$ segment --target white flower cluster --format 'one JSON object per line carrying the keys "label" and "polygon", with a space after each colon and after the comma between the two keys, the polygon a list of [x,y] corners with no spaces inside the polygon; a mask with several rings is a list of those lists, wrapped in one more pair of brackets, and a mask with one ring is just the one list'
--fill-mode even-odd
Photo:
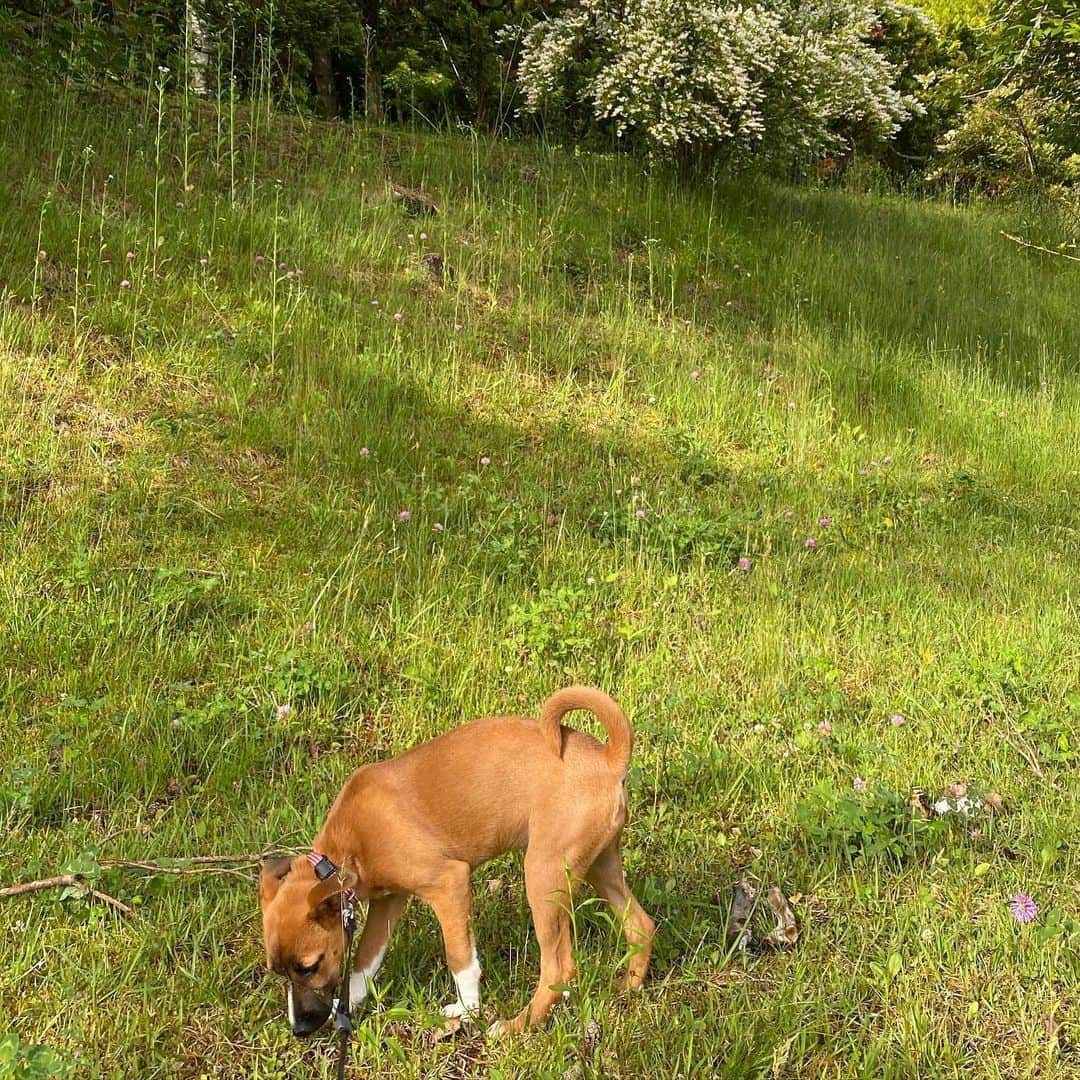
{"label": "white flower cluster", "polygon": [[641,138],[652,150],[664,153],[698,145],[722,146],[733,152],[788,160],[830,152],[842,147],[842,129],[856,127],[881,137],[890,136],[913,109],[895,87],[895,69],[870,43],[880,31],[877,8],[867,0],[719,0],[580,0],[557,17],[535,25],[526,40],[519,76],[529,111],[585,108],[594,120],[610,123],[617,135]]}

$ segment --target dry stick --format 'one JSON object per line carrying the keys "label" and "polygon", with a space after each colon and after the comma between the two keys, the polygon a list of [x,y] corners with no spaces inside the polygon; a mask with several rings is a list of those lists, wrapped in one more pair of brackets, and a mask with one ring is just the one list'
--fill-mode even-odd
{"label": "dry stick", "polygon": [[123,914],[131,916],[135,914],[134,910],[114,897],[88,886],[75,875],[67,874],[34,881],[20,883],[0,890],[0,899],[42,890],[50,888],[65,887],[77,887],[84,888],[91,895],[97,899],[115,908]]}
{"label": "dry stick", "polygon": [[170,862],[183,865],[163,865],[157,860],[101,860],[99,866],[111,868],[132,868],[154,870],[160,870],[164,872],[183,872],[185,865],[191,867],[218,864],[246,864],[255,865],[270,857],[292,857],[296,853],[278,850],[268,850],[259,853],[234,855],[177,857],[171,858]]}
{"label": "dry stick", "polygon": [[[102,868],[121,869],[139,869],[157,873],[185,874],[222,872],[235,874],[235,864],[257,864],[270,856],[290,854],[277,851],[266,851],[255,854],[181,857],[174,862],[190,864],[186,866],[165,866],[154,860],[102,860],[99,864]],[[91,887],[74,874],[66,874],[20,883],[0,889],[0,900],[52,888],[71,887],[83,888],[92,896],[127,915],[135,915],[133,909],[115,898]]]}
{"label": "dry stick", "polygon": [[1026,248],[1061,257],[1071,261],[1080,262],[1080,257],[1033,243],[1003,231],[1001,231],[1001,235],[1023,247]]}

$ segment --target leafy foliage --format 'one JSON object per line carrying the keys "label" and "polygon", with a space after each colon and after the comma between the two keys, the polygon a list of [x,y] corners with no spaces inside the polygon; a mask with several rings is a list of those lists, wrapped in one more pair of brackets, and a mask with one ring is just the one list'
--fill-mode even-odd
{"label": "leafy foliage", "polygon": [[45,1080],[75,1076],[75,1063],[47,1046],[23,1043],[15,1033],[9,1033],[0,1038],[0,1079],[5,1080]]}
{"label": "leafy foliage", "polygon": [[550,118],[565,109],[580,124],[593,121],[619,137],[628,137],[654,152],[667,155],[703,147],[723,150],[734,156],[803,162],[846,146],[854,129],[882,139],[894,134],[915,105],[896,88],[897,67],[870,43],[880,16],[871,4],[844,0],[782,0],[746,5],[716,5],[697,0],[630,0],[584,0],[560,15],[536,25],[529,34],[520,72],[527,107]]}
{"label": "leafy foliage", "polygon": [[1019,188],[1041,187],[1049,183],[1075,183],[1080,177],[1080,8],[1073,0],[994,0],[985,25],[969,35],[966,62],[958,67],[952,82],[962,95],[964,105],[941,139],[938,157],[929,175],[961,192],[1000,194]]}
{"label": "leafy foliage", "polygon": [[932,821],[913,813],[908,801],[899,793],[880,785],[861,795],[853,791],[842,791],[831,781],[823,781],[813,787],[806,798],[798,803],[796,810],[798,821],[812,843],[850,860],[881,860],[902,863],[914,853],[921,839],[948,828],[942,821]]}

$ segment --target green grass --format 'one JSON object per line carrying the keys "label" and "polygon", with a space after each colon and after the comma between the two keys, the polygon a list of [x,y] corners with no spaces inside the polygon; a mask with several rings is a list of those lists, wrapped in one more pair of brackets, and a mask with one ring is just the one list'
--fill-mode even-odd
{"label": "green grass", "polygon": [[[0,695],[0,879],[46,876],[76,858],[157,857],[307,845],[350,770],[482,713],[526,710],[571,680],[599,684],[619,697],[637,728],[627,875],[661,928],[651,981],[630,1001],[612,990],[620,941],[589,903],[580,911],[576,994],[543,1033],[504,1043],[470,1037],[432,1046],[426,1033],[450,986],[433,917],[411,905],[380,979],[384,1007],[368,1014],[354,1043],[355,1076],[391,1076],[1066,1077],[1080,1068],[1077,548],[1080,525],[1080,272],[1066,261],[1018,249],[999,230],[1054,240],[1052,212],[974,209],[731,180],[696,185],[632,162],[466,138],[315,124],[258,111],[185,107],[168,97],[14,91],[0,104],[0,609],[5,627]],[[281,988],[265,975],[252,874],[181,878],[107,874],[101,887],[138,908],[137,919],[55,892],[0,902],[2,1027],[74,1056],[79,1077],[331,1076],[330,1040],[301,1044],[287,1034]],[[507,1016],[527,1000],[538,964],[516,859],[477,874],[477,932],[488,1012]],[[797,895],[802,938],[792,952],[728,956],[723,927],[733,883],[745,873]],[[1004,816],[921,828],[892,803],[958,780],[1005,797]],[[432,192],[442,212],[414,220],[386,193],[387,178]],[[1034,896],[1040,917],[1021,928],[1006,910],[1014,891]]]}

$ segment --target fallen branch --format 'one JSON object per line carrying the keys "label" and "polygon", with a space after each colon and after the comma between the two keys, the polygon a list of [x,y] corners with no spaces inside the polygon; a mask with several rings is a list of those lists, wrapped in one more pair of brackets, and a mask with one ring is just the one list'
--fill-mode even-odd
{"label": "fallen branch", "polygon": [[156,859],[140,860],[112,859],[99,861],[101,868],[129,869],[142,869],[155,872],[172,873],[225,872],[233,866],[245,864],[254,866],[269,858],[291,856],[296,853],[277,850],[270,850],[257,853],[235,855],[178,857],[169,859],[167,864]]}
{"label": "fallen branch", "polygon": [[88,886],[75,875],[66,874],[38,880],[20,883],[0,890],[0,898],[6,898],[52,888],[71,887],[82,888],[90,895],[130,917],[135,914],[134,910],[114,897]]}
{"label": "fallen branch", "polygon": [[1062,251],[1045,247],[1031,242],[1003,231],[1001,231],[1001,235],[1019,245],[1025,248],[1061,257],[1074,262],[1080,262],[1080,256],[1072,255]]}
{"label": "fallen branch", "polygon": [[[183,874],[216,873],[237,873],[240,865],[258,865],[266,858],[288,855],[292,853],[271,850],[252,854],[181,857],[169,860],[170,866],[155,860],[134,860],[120,859],[102,860],[96,864],[103,869],[142,870],[152,873]],[[134,910],[119,900],[90,886],[79,874],[63,874],[46,878],[23,882],[0,889],[0,900],[53,888],[76,887],[84,890],[90,895],[126,915],[135,915]]]}

